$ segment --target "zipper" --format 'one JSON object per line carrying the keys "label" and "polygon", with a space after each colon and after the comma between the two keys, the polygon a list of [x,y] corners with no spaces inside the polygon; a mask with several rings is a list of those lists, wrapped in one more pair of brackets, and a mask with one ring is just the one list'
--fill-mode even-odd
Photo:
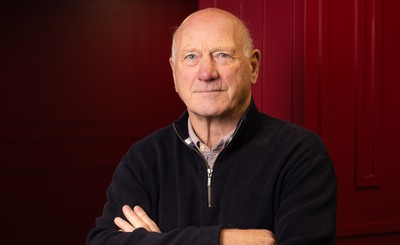
{"label": "zipper", "polygon": [[[197,148],[190,147],[186,142],[180,135],[177,130],[175,124],[173,124],[174,131],[183,143],[192,150],[194,151],[201,156],[205,165],[207,172],[207,207],[210,208],[212,207],[212,183],[213,169],[209,167],[209,166],[206,159],[204,157],[197,149]],[[238,126],[232,137],[234,137],[237,132],[242,124],[243,121],[243,117],[240,121]],[[217,162],[218,158],[220,157],[221,153],[225,151],[226,147],[230,145],[232,141],[233,140],[231,140],[220,153],[217,158],[215,162]]]}
{"label": "zipper", "polygon": [[208,167],[207,170],[207,177],[208,175],[207,180],[207,202],[209,209],[212,205],[212,179],[213,169],[212,169]]}

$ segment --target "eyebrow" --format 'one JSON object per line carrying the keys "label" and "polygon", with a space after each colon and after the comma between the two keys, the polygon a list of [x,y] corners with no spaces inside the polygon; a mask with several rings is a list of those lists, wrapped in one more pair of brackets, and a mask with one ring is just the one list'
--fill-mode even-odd
{"label": "eyebrow", "polygon": [[[211,53],[220,52],[222,51],[231,53],[232,54],[236,54],[237,52],[237,50],[227,47],[224,47],[220,46],[221,47],[216,47],[211,50]],[[183,49],[182,52],[185,53],[200,52],[200,53],[202,52],[198,49],[194,48],[186,48],[188,49]]]}
{"label": "eyebrow", "polygon": [[234,49],[226,47],[219,47],[215,48],[212,52],[213,53],[222,51],[226,52],[226,51],[233,55],[236,54],[237,51]]}
{"label": "eyebrow", "polygon": [[235,50],[231,47],[227,46],[216,46],[212,49],[217,50],[233,50],[231,51]]}
{"label": "eyebrow", "polygon": [[183,49],[182,52],[185,53],[199,52],[197,49],[193,48],[186,48],[188,49]]}

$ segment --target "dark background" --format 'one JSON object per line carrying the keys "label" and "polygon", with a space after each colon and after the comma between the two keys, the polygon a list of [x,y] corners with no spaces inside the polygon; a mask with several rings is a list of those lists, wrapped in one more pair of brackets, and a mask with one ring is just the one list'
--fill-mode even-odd
{"label": "dark background", "polygon": [[109,0],[93,1],[85,0],[29,1],[1,2],[0,75],[0,194],[1,244],[83,244],[87,233],[94,224],[95,218],[100,215],[105,199],[105,191],[113,172],[121,157],[133,142],[156,129],[170,123],[180,115],[184,108],[183,104],[175,94],[169,63],[172,28],[177,25],[191,12],[197,9],[197,1],[171,0]]}

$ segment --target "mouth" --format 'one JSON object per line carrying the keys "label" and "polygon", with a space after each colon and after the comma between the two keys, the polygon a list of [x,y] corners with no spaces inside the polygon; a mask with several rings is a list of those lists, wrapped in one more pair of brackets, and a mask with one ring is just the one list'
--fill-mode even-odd
{"label": "mouth", "polygon": [[225,91],[223,90],[206,90],[202,91],[196,91],[193,93],[217,93]]}

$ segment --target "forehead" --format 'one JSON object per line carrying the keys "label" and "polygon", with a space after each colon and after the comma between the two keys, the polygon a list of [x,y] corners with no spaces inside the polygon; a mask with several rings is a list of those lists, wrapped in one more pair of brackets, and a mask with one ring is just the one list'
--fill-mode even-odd
{"label": "forehead", "polygon": [[178,41],[177,48],[181,50],[200,49],[207,48],[211,49],[216,48],[225,48],[234,49],[238,48],[238,44],[235,40],[234,35],[229,33],[223,34],[219,32],[198,32],[194,33],[187,33],[186,35],[182,35]]}
{"label": "forehead", "polygon": [[194,19],[189,21],[182,26],[181,26],[176,35],[176,45],[178,50],[186,50],[204,48],[208,48],[225,47],[231,49],[236,49],[240,48],[242,38],[238,33],[240,28],[232,21],[225,19],[210,21],[213,19],[203,19],[198,20]]}

